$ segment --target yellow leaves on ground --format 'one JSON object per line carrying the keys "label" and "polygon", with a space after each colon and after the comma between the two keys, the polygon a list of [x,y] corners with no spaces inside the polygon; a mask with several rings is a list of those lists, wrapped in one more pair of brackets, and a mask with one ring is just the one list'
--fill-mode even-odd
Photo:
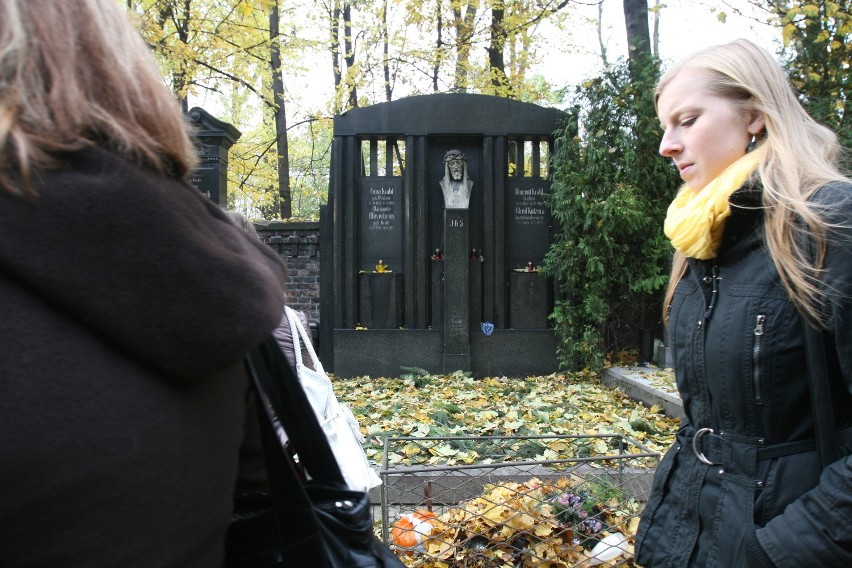
{"label": "yellow leaves on ground", "polygon": [[[532,478],[525,482],[506,482],[484,485],[482,495],[451,507],[431,521],[434,529],[424,542],[423,551],[400,557],[407,566],[423,568],[441,568],[449,566],[511,566],[561,567],[590,566],[592,546],[607,535],[620,533],[631,543],[638,525],[638,504],[633,500],[596,503],[590,516],[601,521],[599,530],[592,539],[580,533],[581,527],[553,505],[559,498],[569,493],[582,494],[583,481],[572,476],[550,481]],[[625,546],[625,554],[632,555],[632,543]]]}
{"label": "yellow leaves on ground", "polygon": [[676,385],[673,371],[670,369],[655,369],[657,370],[640,371],[639,375],[646,380],[647,380],[650,385],[659,390],[666,392],[675,396],[679,396]]}
{"label": "yellow leaves on ground", "polygon": [[[658,407],[647,408],[616,389],[603,385],[595,375],[587,372],[522,378],[491,377],[476,379],[463,374],[410,376],[399,378],[376,378],[334,379],[334,390],[340,400],[350,406],[367,438],[366,451],[370,460],[376,464],[382,463],[385,436],[435,437],[440,436],[520,436],[579,434],[620,434],[640,442],[651,451],[663,452],[671,443],[679,422],[663,415]],[[481,448],[445,444],[428,447],[412,444],[408,448],[388,456],[390,464],[413,465],[467,465],[489,461],[480,454]],[[524,459],[550,460],[564,458],[568,448],[564,441],[548,440],[535,449],[530,446],[521,449]],[[593,455],[612,454],[614,450],[601,438],[593,442],[587,450]]]}

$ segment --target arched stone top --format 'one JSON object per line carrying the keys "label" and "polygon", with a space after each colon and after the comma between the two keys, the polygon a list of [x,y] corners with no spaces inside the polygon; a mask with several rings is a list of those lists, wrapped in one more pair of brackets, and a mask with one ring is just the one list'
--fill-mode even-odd
{"label": "arched stone top", "polygon": [[200,107],[193,107],[188,113],[189,121],[196,129],[195,136],[207,142],[212,141],[227,148],[231,146],[241,137],[242,133],[233,125],[223,121],[215,117]]}
{"label": "arched stone top", "polygon": [[563,111],[507,98],[480,94],[447,93],[414,96],[361,108],[353,109],[335,117],[334,136],[379,135],[383,134],[400,135],[441,135],[449,133],[456,135],[532,135],[551,136],[566,115]]}

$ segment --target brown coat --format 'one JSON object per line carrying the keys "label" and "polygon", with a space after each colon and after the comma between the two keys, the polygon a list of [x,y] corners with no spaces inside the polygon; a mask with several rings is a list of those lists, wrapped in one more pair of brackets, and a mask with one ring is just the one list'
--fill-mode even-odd
{"label": "brown coat", "polygon": [[223,540],[230,514],[247,419],[248,383],[242,365],[243,355],[278,324],[283,297],[284,267],[272,250],[235,227],[222,211],[189,186],[139,168],[103,150],[94,148],[66,156],[68,169],[41,174],[33,200],[0,194],[0,488],[0,566],[173,567],[221,566]]}

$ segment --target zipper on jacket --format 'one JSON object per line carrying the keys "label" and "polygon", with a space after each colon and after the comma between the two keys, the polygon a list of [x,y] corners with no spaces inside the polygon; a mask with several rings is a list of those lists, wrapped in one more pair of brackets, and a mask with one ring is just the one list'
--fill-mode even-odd
{"label": "zipper on jacket", "polygon": [[762,402],[762,390],[760,370],[761,370],[760,363],[762,344],[762,338],[764,334],[764,330],[766,314],[757,314],[755,322],[755,326],[753,332],[754,338],[752,355],[753,371],[752,375],[753,383],[753,397],[756,402]]}
{"label": "zipper on jacket", "polygon": [[711,271],[711,275],[707,276],[703,279],[704,283],[711,285],[711,289],[709,302],[701,320],[699,321],[698,326],[701,327],[710,319],[717,301],[719,292],[719,281],[722,279],[718,265],[714,265]]}

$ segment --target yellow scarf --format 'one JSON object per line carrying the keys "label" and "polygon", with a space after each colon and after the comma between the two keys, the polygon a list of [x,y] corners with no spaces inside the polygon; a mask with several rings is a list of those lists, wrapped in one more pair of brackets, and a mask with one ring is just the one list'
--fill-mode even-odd
{"label": "yellow scarf", "polygon": [[730,214],[729,197],[746,182],[749,177],[757,168],[766,153],[758,148],[746,154],[732,164],[700,191],[695,191],[686,184],[682,187],[669,207],[664,225],[664,232],[676,249],[687,257],[704,260],[716,257],[726,219]]}

